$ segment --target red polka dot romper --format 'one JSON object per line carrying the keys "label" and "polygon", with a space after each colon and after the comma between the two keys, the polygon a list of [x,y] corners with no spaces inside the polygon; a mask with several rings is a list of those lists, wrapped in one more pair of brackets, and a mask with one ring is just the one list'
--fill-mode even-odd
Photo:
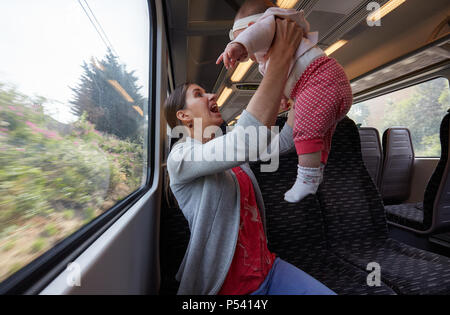
{"label": "red polka dot romper", "polygon": [[312,62],[306,69],[298,81],[291,93],[291,98],[295,100],[295,124],[293,134],[296,150],[298,155],[322,151],[321,158],[321,162],[326,164],[331,147],[331,140],[337,124],[348,112],[352,104],[352,93],[350,85],[343,68],[339,65],[335,59],[324,56]]}

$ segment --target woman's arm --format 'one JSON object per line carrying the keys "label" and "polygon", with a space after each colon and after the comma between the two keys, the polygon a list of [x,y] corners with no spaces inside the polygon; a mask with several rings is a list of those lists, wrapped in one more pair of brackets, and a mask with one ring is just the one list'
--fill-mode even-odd
{"label": "woman's arm", "polygon": [[274,43],[270,51],[270,64],[261,84],[233,130],[225,135],[211,140],[204,144],[188,139],[195,142],[176,145],[168,156],[167,166],[172,184],[188,182],[203,176],[215,174],[253,160],[257,160],[261,154],[265,152],[270,135],[270,131],[267,127],[273,126],[278,112],[281,95],[285,83],[290,62],[301,39],[301,33],[300,29],[294,22],[277,19],[277,29]]}
{"label": "woman's arm", "polygon": [[263,79],[259,87],[247,106],[247,111],[250,113],[264,125],[268,127],[273,126],[275,122],[278,113],[282,92],[286,82],[290,64],[295,53],[301,41],[303,32],[301,28],[294,22],[289,20],[276,18],[276,22],[277,26],[276,30],[274,43],[268,53],[269,58],[267,70]]}
{"label": "woman's arm", "polygon": [[282,154],[290,152],[295,146],[293,139],[293,131],[295,120],[295,102],[291,107],[288,113],[288,117],[286,123],[280,133],[280,147],[279,145],[280,154]]}
{"label": "woman's arm", "polygon": [[263,125],[245,109],[238,122],[234,128],[224,136],[217,137],[203,144],[196,140],[189,138],[184,142],[176,145],[172,148],[167,160],[167,167],[172,184],[187,183],[199,177],[216,174],[240,165],[249,161],[256,161],[266,152],[270,131],[267,127]]}
{"label": "woman's arm", "polygon": [[[277,145],[278,149],[273,154],[283,155],[290,152],[295,149],[295,145],[293,139],[293,128],[294,124],[295,114],[294,106],[292,106],[288,114],[288,118],[284,126],[276,137],[272,139],[271,147]],[[267,159],[267,156],[261,156],[262,159]]]}
{"label": "woman's arm", "polygon": [[280,134],[280,147],[279,145],[280,154],[283,154],[291,151],[295,146],[293,139],[293,131],[295,116],[294,103],[288,113],[288,118],[285,125],[281,131]]}

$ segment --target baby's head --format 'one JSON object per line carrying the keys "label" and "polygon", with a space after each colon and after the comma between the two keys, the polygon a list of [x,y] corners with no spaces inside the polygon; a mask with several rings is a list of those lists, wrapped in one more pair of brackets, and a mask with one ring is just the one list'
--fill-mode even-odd
{"label": "baby's head", "polygon": [[235,17],[235,21],[252,15],[263,13],[268,9],[271,7],[276,7],[276,6],[272,1],[268,0],[246,0],[240,8],[237,13]]}
{"label": "baby's head", "polygon": [[[230,39],[233,40],[243,31],[250,25],[254,24],[254,21],[247,21],[245,19],[255,15],[260,14],[262,15],[265,11],[271,7],[277,7],[272,1],[268,0],[246,0],[240,8],[235,16],[233,29],[230,32]],[[238,23],[242,21],[244,23]]]}

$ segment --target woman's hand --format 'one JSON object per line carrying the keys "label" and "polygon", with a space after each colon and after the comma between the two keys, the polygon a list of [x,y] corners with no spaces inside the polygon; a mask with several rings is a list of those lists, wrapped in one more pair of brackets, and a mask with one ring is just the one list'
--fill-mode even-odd
{"label": "woman's hand", "polygon": [[276,18],[276,31],[273,43],[268,53],[268,58],[272,60],[269,62],[290,62],[292,59],[300,44],[303,37],[303,29],[299,26],[293,21],[288,19],[284,19]]}

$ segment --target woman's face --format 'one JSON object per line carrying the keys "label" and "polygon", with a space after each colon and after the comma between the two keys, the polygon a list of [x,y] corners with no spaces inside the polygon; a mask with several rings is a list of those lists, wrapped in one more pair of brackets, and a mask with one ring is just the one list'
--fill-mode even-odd
{"label": "woman's face", "polygon": [[188,89],[186,93],[186,105],[184,111],[186,115],[189,115],[189,119],[191,119],[194,124],[194,118],[198,118],[202,119],[202,130],[209,126],[220,126],[223,122],[223,120],[217,104],[217,98],[216,94],[206,93],[204,89],[199,86],[195,84],[191,84]]}

